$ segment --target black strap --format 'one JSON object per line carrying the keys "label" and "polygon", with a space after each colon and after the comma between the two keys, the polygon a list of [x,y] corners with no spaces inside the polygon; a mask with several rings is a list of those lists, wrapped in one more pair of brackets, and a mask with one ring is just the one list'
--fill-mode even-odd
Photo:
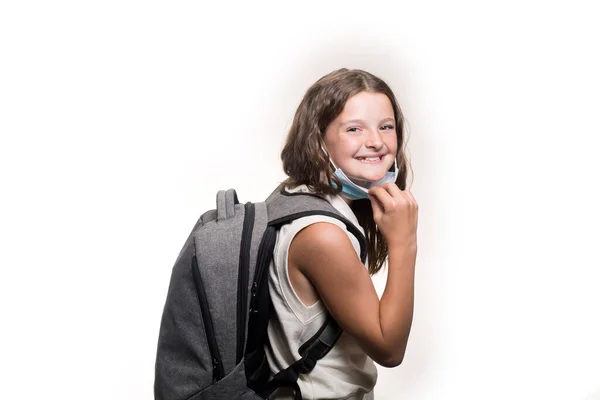
{"label": "black strap", "polygon": [[[318,198],[314,204],[299,206],[298,201],[288,205],[289,198],[279,195],[284,194],[275,192],[267,201],[267,210],[275,210],[277,215],[269,215],[268,226],[260,245],[257,260],[257,266],[252,293],[248,326],[248,339],[245,356],[246,372],[249,386],[264,399],[268,398],[277,388],[288,387],[294,390],[296,400],[302,400],[302,394],[297,382],[300,374],[310,373],[314,368],[318,360],[322,359],[331,349],[342,334],[342,330],[332,317],[328,316],[327,320],[317,333],[299,348],[301,358],[291,365],[277,373],[272,379],[268,381],[270,373],[262,346],[267,330],[269,314],[267,310],[271,305],[268,289],[264,275],[268,269],[273,253],[277,231],[283,224],[303,216],[319,214],[334,217],[345,223],[349,231],[357,237],[361,246],[361,262],[365,262],[367,252],[366,239],[357,228],[324,199]],[[273,209],[269,207],[273,202],[277,202]]]}
{"label": "black strap", "polygon": [[297,383],[299,374],[306,374],[311,372],[314,368],[318,360],[322,358],[330,351],[337,341],[342,333],[342,329],[332,317],[329,315],[327,321],[313,337],[300,347],[299,351],[301,358],[293,364],[278,373],[269,381],[265,390],[260,393],[264,398],[268,398],[277,388],[284,387],[290,387],[295,390],[295,400],[302,400],[300,388]]}
{"label": "black strap", "polygon": [[324,198],[313,193],[299,192],[288,192],[283,183],[270,195],[266,202],[269,219],[268,224],[278,228],[283,224],[287,223],[304,216],[313,215],[326,215],[337,219],[343,222],[347,228],[357,239],[360,245],[360,257],[363,264],[366,260],[367,252],[367,241],[365,236],[361,233],[359,229]]}

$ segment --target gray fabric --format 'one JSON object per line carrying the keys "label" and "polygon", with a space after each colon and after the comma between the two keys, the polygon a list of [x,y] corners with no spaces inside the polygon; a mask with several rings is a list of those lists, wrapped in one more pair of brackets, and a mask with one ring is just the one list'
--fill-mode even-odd
{"label": "gray fabric", "polygon": [[163,313],[158,343],[155,377],[155,399],[186,399],[199,390],[209,384],[212,377],[212,365],[208,350],[208,345],[203,330],[203,323],[191,270],[191,261],[194,254],[194,247],[193,240],[189,240],[182,250],[172,271],[171,280]]}
{"label": "gray fabric", "polygon": [[230,374],[215,384],[189,398],[189,400],[230,400],[239,399],[250,400],[263,399],[247,387],[247,386],[243,363],[240,363]]}
{"label": "gray fabric", "polygon": [[[236,399],[256,400],[261,398],[247,387],[244,362],[235,365],[237,339],[238,277],[245,208],[243,204],[235,204],[237,197],[233,189],[217,193],[217,208],[204,213],[196,223],[174,265],[160,329],[156,362],[155,400]],[[248,308],[250,304],[251,288],[256,271],[258,250],[268,223],[284,216],[318,210],[341,216],[337,210],[323,199],[308,195],[285,196],[279,193],[279,187],[265,202],[255,203],[255,217],[251,239],[248,275],[248,294],[246,312],[246,336],[248,327]],[[226,377],[213,383],[213,367],[192,268],[194,256],[197,261],[199,273],[205,293],[218,347]]]}
{"label": "gray fabric", "polygon": [[[217,211],[218,210],[214,209],[206,212],[202,215],[200,219],[203,224],[205,224],[217,218]],[[192,231],[192,235],[194,234],[197,227],[194,227],[196,228]]]}
{"label": "gray fabric", "polygon": [[244,207],[241,203],[235,206],[236,218],[231,217],[222,220],[218,219],[207,224],[196,232],[194,239],[199,271],[203,282],[215,331],[215,335],[225,371],[231,371],[235,365],[237,314],[237,300],[235,294],[237,293],[239,256],[241,243],[240,241],[243,224]]}
{"label": "gray fabric", "polygon": [[349,231],[356,235],[357,239],[360,244],[361,250],[360,259],[365,262],[367,254],[367,244],[366,237],[354,227],[354,225],[348,220],[326,200],[316,195],[304,193],[291,193],[284,191],[280,185],[266,200],[269,224],[276,224],[279,219],[292,217],[297,218],[318,212],[319,213],[325,213],[337,218],[346,224]]}
{"label": "gray fabric", "polygon": [[226,191],[222,190],[217,193],[217,208],[218,220],[223,220],[229,218],[233,218],[235,214],[235,204],[234,200],[236,196],[235,197],[235,192],[232,188]]}
{"label": "gray fabric", "polygon": [[305,194],[291,194],[285,195],[281,193],[281,187],[278,187],[269,197],[266,201],[268,209],[269,221],[274,221],[286,216],[318,210],[327,211],[337,215],[341,215],[328,201],[315,195]]}

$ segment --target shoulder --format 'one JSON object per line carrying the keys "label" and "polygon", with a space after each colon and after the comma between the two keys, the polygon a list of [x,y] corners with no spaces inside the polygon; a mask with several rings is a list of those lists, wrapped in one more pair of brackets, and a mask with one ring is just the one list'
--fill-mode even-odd
{"label": "shoulder", "polygon": [[322,217],[315,220],[309,217],[304,217],[310,220],[299,221],[299,225],[308,224],[299,231],[294,240],[295,246],[300,246],[307,250],[322,250],[327,251],[333,248],[337,248],[346,244],[350,244],[348,234],[343,223],[331,217]]}
{"label": "shoulder", "polygon": [[301,217],[293,221],[282,230],[289,242],[292,242],[303,247],[308,246],[315,249],[320,248],[325,250],[331,247],[336,248],[343,244],[350,244],[350,248],[354,249],[359,256],[361,248],[357,237],[348,228],[346,222],[334,216],[319,214]]}
{"label": "shoulder", "polygon": [[290,261],[302,271],[311,275],[311,271],[316,270],[323,270],[322,266],[327,264],[328,270],[333,271],[339,268],[345,269],[353,265],[357,268],[362,268],[364,267],[359,257],[360,253],[358,243],[353,243],[357,241],[346,229],[343,223],[331,218],[331,221],[321,221],[312,223],[301,230],[295,235],[290,245],[289,253]]}
{"label": "shoulder", "polygon": [[332,235],[335,231],[335,236],[340,235],[352,235],[348,230],[345,223],[341,220],[333,216],[322,214],[313,214],[300,217],[282,226],[280,230],[280,234],[287,237],[289,240],[293,240],[299,234],[303,234],[300,236],[306,236],[306,232],[310,232],[310,236],[315,235],[322,240],[327,236]]}

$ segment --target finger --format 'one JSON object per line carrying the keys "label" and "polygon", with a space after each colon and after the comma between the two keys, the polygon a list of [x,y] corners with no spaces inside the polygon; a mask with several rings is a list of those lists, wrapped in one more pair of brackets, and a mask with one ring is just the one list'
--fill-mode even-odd
{"label": "finger", "polygon": [[405,191],[403,191],[394,183],[387,183],[379,187],[384,189],[392,200],[388,207],[387,206],[386,211],[390,209],[388,208],[393,205],[410,204],[411,202],[410,198],[405,194]]}
{"label": "finger", "polygon": [[383,188],[389,193],[391,197],[396,198],[400,197],[404,193],[396,184],[392,182],[393,183],[388,183],[381,186]]}
{"label": "finger", "polygon": [[407,198],[413,205],[417,205],[417,202],[413,195],[410,191],[405,191],[403,192]]}
{"label": "finger", "polygon": [[379,203],[384,212],[390,209],[394,204],[394,200],[387,190],[386,190],[380,186],[370,188],[368,193],[379,201]]}

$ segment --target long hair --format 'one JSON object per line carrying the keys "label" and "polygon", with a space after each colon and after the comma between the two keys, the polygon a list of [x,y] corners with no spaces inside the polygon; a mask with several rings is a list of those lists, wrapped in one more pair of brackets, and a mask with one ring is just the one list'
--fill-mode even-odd
{"label": "long hair", "polygon": [[[401,190],[405,190],[408,164],[405,153],[405,131],[403,114],[391,89],[383,80],[365,71],[342,68],[323,76],[308,89],[296,111],[281,157],[284,171],[289,177],[283,182],[288,188],[304,184],[317,195],[332,195],[340,193],[342,184],[333,174],[333,169],[328,155],[322,150],[325,132],[328,126],[343,110],[347,100],[354,95],[363,92],[381,93],[387,96],[392,105],[394,112],[398,150],[396,158],[399,171],[396,183]],[[371,202],[367,199],[352,201],[351,208],[365,231],[368,244],[368,269],[371,276],[380,270],[388,255],[387,243],[373,220]]]}

